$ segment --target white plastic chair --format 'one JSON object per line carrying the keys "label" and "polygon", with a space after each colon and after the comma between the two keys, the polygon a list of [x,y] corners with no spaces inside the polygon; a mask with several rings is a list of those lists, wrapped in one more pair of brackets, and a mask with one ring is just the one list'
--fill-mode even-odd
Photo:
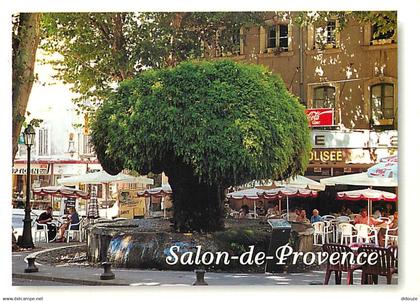
{"label": "white plastic chair", "polygon": [[[344,245],[342,244],[346,243],[348,245],[352,243],[353,243],[353,238],[357,237],[356,236],[355,232],[356,230],[355,226],[349,223],[339,223],[338,226],[339,232],[341,236],[340,240],[340,244]],[[348,244],[347,242],[348,239]]]}
{"label": "white plastic chair", "polygon": [[350,223],[350,217],[346,216],[340,216],[333,220],[332,221],[335,228],[335,242],[339,243],[341,232],[340,228],[338,226],[339,224],[344,223]]}
{"label": "white plastic chair", "polygon": [[388,247],[388,242],[389,244],[391,240],[393,244],[398,245],[398,234],[397,236],[398,227],[389,229],[389,225],[386,230],[385,237],[385,242],[384,246],[387,247]]}
{"label": "white plastic chair", "polygon": [[340,216],[335,219],[340,223],[349,223],[351,219],[349,218],[351,217],[345,216]]}
{"label": "white plastic chair", "polygon": [[365,224],[356,224],[355,227],[357,231],[357,242],[361,243],[366,242],[364,243],[369,243],[373,238],[375,245],[379,245],[378,244],[377,232],[375,228]]}
{"label": "white plastic chair", "polygon": [[324,232],[327,244],[328,242],[329,244],[329,236],[331,233],[332,237],[332,240],[334,243],[335,239],[335,231],[334,226],[332,222],[332,220],[324,220],[326,221],[322,221],[325,223]]}
{"label": "white plastic chair", "polygon": [[325,233],[324,231],[325,227],[325,223],[321,221],[320,222],[316,222],[311,225],[314,227],[314,234],[313,232],[314,240],[314,245],[319,245],[318,242],[320,236],[321,238],[322,245],[325,244]]}
{"label": "white plastic chair", "polygon": [[42,237],[43,235],[44,237],[44,241],[48,243],[49,242],[48,235],[48,228],[47,224],[41,224],[37,222],[35,222],[34,227],[35,227],[34,234],[34,242],[40,242]]}
{"label": "white plastic chair", "polygon": [[321,217],[322,222],[323,221],[327,221],[335,219],[336,217],[332,215],[325,215]]}
{"label": "white plastic chair", "polygon": [[[77,236],[78,237],[80,242],[82,242],[82,231],[81,222],[79,221],[78,223],[74,224],[70,224],[68,228],[65,232],[66,237],[68,243],[70,240],[70,236],[72,240]],[[77,229],[70,229],[73,227],[77,227]]]}

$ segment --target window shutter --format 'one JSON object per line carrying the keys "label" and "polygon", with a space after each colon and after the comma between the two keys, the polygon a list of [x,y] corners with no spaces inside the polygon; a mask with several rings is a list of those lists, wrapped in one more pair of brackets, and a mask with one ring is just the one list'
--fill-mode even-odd
{"label": "window shutter", "polygon": [[293,28],[292,23],[293,22],[289,21],[288,26],[288,51],[292,51],[293,50],[292,45],[292,34]]}
{"label": "window shutter", "polygon": [[312,25],[308,25],[307,30],[307,34],[308,42],[307,46],[308,50],[310,50],[314,49],[314,31],[314,25],[310,24]]}
{"label": "window shutter", "polygon": [[260,28],[260,54],[264,53],[266,49],[266,31],[264,27],[262,25]]}

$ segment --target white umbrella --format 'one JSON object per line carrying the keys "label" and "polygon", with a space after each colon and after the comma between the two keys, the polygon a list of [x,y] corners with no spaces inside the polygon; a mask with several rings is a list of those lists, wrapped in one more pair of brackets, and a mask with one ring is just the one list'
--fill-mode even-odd
{"label": "white umbrella", "polygon": [[262,180],[260,181],[253,181],[248,183],[243,186],[246,187],[256,187],[279,186],[286,186],[299,188],[303,188],[322,191],[325,190],[325,185],[318,182],[309,178],[300,175],[297,176],[283,181]]}
{"label": "white umbrella", "polygon": [[325,189],[325,185],[316,181],[300,175],[297,176],[284,181],[275,181],[275,185],[278,186],[283,186],[299,188],[303,188],[307,189],[324,191]]}
{"label": "white umbrella", "polygon": [[105,184],[105,192],[104,194],[105,198],[105,203],[108,208],[108,191],[109,183],[118,182],[130,183],[134,183],[153,184],[155,180],[144,177],[136,177],[128,175],[121,173],[113,176],[104,171],[101,171],[93,173],[87,173],[82,175],[70,177],[66,178],[58,179],[58,183],[64,185],[76,185],[80,183],[83,184]]}
{"label": "white umbrella", "polygon": [[379,201],[381,200],[395,202],[397,198],[396,194],[384,191],[376,190],[368,188],[366,189],[349,191],[337,192],[337,199],[344,200],[350,200],[354,201],[359,200],[368,200],[368,224],[370,221],[370,207],[372,201]]}
{"label": "white umbrella", "polygon": [[394,179],[390,178],[376,177],[369,177],[367,172],[363,172],[361,173],[351,174],[333,177],[326,178],[320,180],[321,184],[330,186],[339,185],[346,185],[367,186],[390,187],[398,187],[398,182]]}
{"label": "white umbrella", "polygon": [[58,183],[64,185],[76,185],[80,183],[83,184],[101,184],[117,182],[135,183],[152,184],[155,182],[153,180],[143,176],[137,177],[132,176],[121,173],[117,175],[111,175],[103,171],[98,171],[100,172],[82,174],[82,175],[64,178],[58,179]]}
{"label": "white umbrella", "polygon": [[396,155],[394,156],[393,156],[381,159],[379,163],[369,168],[367,172],[368,176],[374,178],[385,178],[392,179],[396,181],[398,181],[398,156]]}

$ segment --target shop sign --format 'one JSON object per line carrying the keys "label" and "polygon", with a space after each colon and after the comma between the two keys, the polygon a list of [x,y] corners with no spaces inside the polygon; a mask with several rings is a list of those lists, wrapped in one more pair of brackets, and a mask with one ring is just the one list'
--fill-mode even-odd
{"label": "shop sign", "polygon": [[[31,164],[31,175],[48,175],[49,171],[48,166],[48,164]],[[19,164],[12,167],[12,174],[21,175],[26,175],[27,173],[27,169],[25,164]]]}
{"label": "shop sign", "polygon": [[367,149],[312,149],[310,156],[310,164],[317,164],[321,163],[325,164],[327,163],[362,164],[366,164],[375,163],[371,157],[371,152]]}
{"label": "shop sign", "polygon": [[334,125],[334,109],[328,108],[317,108],[313,109],[306,109],[305,112],[307,116],[310,128],[311,127],[330,126]]}
{"label": "shop sign", "polygon": [[390,131],[375,132],[371,132],[370,135],[370,146],[376,148],[397,148],[398,146],[398,131],[394,130],[388,130]]}
{"label": "shop sign", "polygon": [[369,130],[342,131],[338,130],[312,130],[311,134],[312,142],[314,148],[365,148],[369,147]]}
{"label": "shop sign", "polygon": [[366,130],[324,130],[312,129],[311,134],[312,144],[314,148],[378,148],[387,149],[392,148],[396,149],[398,146],[398,131],[393,130],[378,132]]}
{"label": "shop sign", "polygon": [[119,190],[118,194],[119,208],[119,216],[127,218],[134,218],[134,216],[144,216],[145,210],[145,204],[144,199],[139,198],[137,195],[137,190],[123,189],[125,190]]}

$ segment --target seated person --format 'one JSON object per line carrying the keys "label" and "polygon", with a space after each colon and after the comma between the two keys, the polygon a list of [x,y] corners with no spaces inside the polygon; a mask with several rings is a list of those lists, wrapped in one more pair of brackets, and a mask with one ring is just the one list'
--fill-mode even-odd
{"label": "seated person", "polygon": [[271,218],[279,216],[279,214],[280,214],[278,205],[275,205],[275,206],[268,209],[266,216],[266,218]]}
{"label": "seated person", "polygon": [[[380,246],[383,247],[384,247],[385,243],[385,236],[387,228],[392,229],[398,228],[398,211],[394,212],[392,221],[386,226],[388,227],[381,227],[378,232],[378,241]],[[390,231],[389,235],[398,235],[398,229],[393,231]]]}
{"label": "seated person", "polygon": [[[47,207],[46,211],[41,214],[40,215],[37,220],[37,223],[42,224],[46,224],[48,229],[48,240],[51,241],[55,238],[57,230],[56,227],[50,222],[53,220],[52,213],[52,207],[50,206],[48,207]],[[37,228],[38,230],[43,228],[42,227],[38,225]]]}
{"label": "seated person", "polygon": [[266,214],[266,210],[265,210],[263,201],[259,201],[257,206],[256,207],[256,213],[259,215],[264,216]]}
{"label": "seated person", "polygon": [[316,209],[313,210],[313,216],[312,214],[310,222],[313,223],[321,221],[321,216],[319,215],[319,211]]}
{"label": "seated person", "polygon": [[374,211],[373,216],[376,220],[377,219],[381,217],[382,215],[380,208],[378,208]]}
{"label": "seated person", "polygon": [[352,211],[344,205],[343,205],[339,213],[342,216],[348,216],[352,214]]}
{"label": "seated person", "polygon": [[378,222],[373,219],[375,218],[371,217],[370,219],[368,218],[367,209],[363,208],[360,213],[360,216],[356,216],[354,220],[355,224],[364,224],[372,226],[378,224]]}
{"label": "seated person", "polygon": [[240,208],[239,213],[239,218],[246,218],[246,217],[249,212],[249,207],[246,205],[244,205]]}
{"label": "seated person", "polygon": [[306,212],[303,208],[301,211],[300,209],[300,214],[297,216],[296,221],[296,222],[309,223],[310,223],[310,222],[306,215]]}
{"label": "seated person", "polygon": [[[64,234],[65,232],[71,224],[75,224],[79,223],[80,220],[78,214],[75,209],[76,208],[70,207],[69,210],[70,215],[67,218],[67,222],[63,223],[60,228],[59,230],[59,234],[57,238],[57,242],[61,242],[64,241]],[[72,226],[72,228],[68,230],[75,230],[79,229],[79,225],[75,226]]]}
{"label": "seated person", "polygon": [[387,203],[383,213],[382,216],[386,217],[390,217],[394,214],[392,213],[393,211],[392,205],[391,203]]}

